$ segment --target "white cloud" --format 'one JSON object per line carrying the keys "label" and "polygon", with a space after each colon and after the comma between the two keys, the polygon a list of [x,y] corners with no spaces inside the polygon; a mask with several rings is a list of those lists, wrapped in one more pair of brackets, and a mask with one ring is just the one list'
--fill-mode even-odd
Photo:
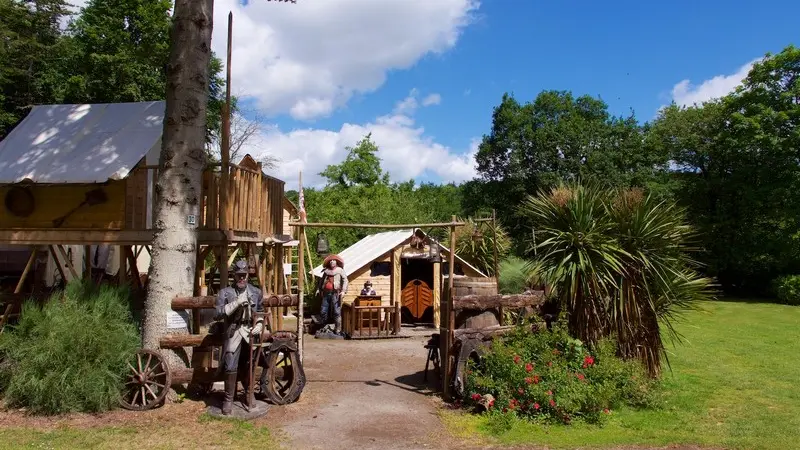
{"label": "white cloud", "polygon": [[258,147],[243,148],[242,153],[249,152],[255,156],[267,153],[280,159],[278,166],[271,174],[287,182],[286,190],[297,189],[299,171],[303,172],[304,186],[324,186],[324,180],[318,175],[327,165],[340,163],[346,156],[345,147],[354,145],[368,133],[372,133],[372,139],[379,147],[379,154],[384,170],[388,171],[393,181],[402,181],[427,175],[445,182],[460,182],[472,179],[476,174],[475,156],[480,139],[473,139],[469,148],[459,152],[438,143],[424,133],[424,128],[416,123],[412,115],[417,106],[416,93],[413,89],[411,94],[399,103],[392,113],[378,117],[369,123],[363,124],[344,123],[339,130],[301,129],[286,132],[274,127],[263,133],[258,140]]}
{"label": "white cloud", "polygon": [[441,102],[441,95],[437,93],[432,93],[423,99],[422,104],[424,106],[439,105]]}
{"label": "white cloud", "polygon": [[245,6],[237,0],[216,0],[212,47],[219,56],[225,55],[228,11],[233,11],[233,39],[232,88],[234,92],[257,98],[260,109],[269,114],[289,113],[296,119],[310,119],[327,115],[343,105],[356,93],[372,92],[383,84],[388,71],[409,68],[425,55],[441,53],[453,47],[464,27],[470,23],[472,14],[479,6],[478,0],[409,1],[405,0],[346,0],[326,1],[300,0],[295,4],[252,0]]}
{"label": "white cloud", "polygon": [[742,81],[747,75],[755,62],[759,61],[758,58],[739,67],[735,73],[728,75],[718,75],[702,82],[698,85],[693,85],[689,79],[685,79],[674,85],[671,92],[672,99],[680,106],[690,106],[695,104],[699,105],[712,99],[720,98],[733,91]]}

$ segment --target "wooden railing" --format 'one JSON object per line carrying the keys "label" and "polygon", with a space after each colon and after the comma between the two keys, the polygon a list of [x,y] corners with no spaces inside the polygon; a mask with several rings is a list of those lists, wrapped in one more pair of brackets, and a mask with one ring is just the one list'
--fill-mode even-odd
{"label": "wooden railing", "polygon": [[342,319],[344,332],[353,338],[384,337],[388,337],[400,334],[400,304],[396,303],[393,305],[380,305],[358,306],[352,304],[344,303],[342,311]]}
{"label": "wooden railing", "polygon": [[[256,232],[269,235],[282,232],[283,214],[282,201],[284,193],[283,181],[264,175],[261,171],[230,164],[227,186],[222,186],[222,179],[219,165],[211,165],[203,174],[199,213],[196,219],[198,229],[219,230],[223,222],[227,222],[227,229],[231,230]],[[158,166],[139,166],[129,175],[126,199],[126,229],[147,229],[147,217],[153,217],[154,201],[147,198],[155,196],[155,183],[158,177]],[[224,188],[227,192],[227,203],[223,205],[221,193]],[[224,214],[227,220],[221,220]]]}

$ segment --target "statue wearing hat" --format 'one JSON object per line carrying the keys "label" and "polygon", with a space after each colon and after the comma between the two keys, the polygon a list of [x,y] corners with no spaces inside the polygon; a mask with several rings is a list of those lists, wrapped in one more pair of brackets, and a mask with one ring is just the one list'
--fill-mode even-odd
{"label": "statue wearing hat", "polygon": [[343,260],[337,255],[330,255],[323,261],[323,271],[319,282],[318,289],[322,296],[321,315],[323,325],[328,324],[331,315],[334,321],[334,333],[338,335],[342,330],[341,307],[342,295],[347,292],[348,283],[347,276],[343,269]]}
{"label": "statue wearing hat", "polygon": [[225,416],[230,414],[236,390],[238,371],[249,364],[250,338],[259,335],[263,332],[263,320],[259,318],[254,327],[252,323],[253,312],[261,311],[263,294],[261,290],[248,282],[249,268],[247,261],[241,259],[236,261],[232,269],[235,280],[234,285],[221,289],[217,297],[215,320],[224,320],[225,339],[221,361],[221,369],[225,371],[224,384],[225,391],[222,412]]}

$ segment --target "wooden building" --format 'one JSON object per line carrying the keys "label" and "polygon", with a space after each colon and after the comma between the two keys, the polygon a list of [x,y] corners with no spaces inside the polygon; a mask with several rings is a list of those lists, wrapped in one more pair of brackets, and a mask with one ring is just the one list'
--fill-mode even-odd
{"label": "wooden building", "polygon": [[[0,217],[0,246],[27,246],[29,255],[22,279],[29,273],[37,254],[44,252],[53,255],[57,271],[66,281],[89,274],[98,248],[110,247],[115,263],[110,265],[120,281],[129,280],[141,289],[149,261],[149,249],[154,233],[153,216],[165,101],[131,103],[36,106],[0,143],[0,195],[4,200],[4,210]],[[204,172],[201,199],[196,215],[186,217],[197,227],[198,249],[198,274],[194,295],[198,295],[206,283],[206,274],[221,273],[227,285],[227,270],[238,247],[260,266],[257,275],[263,286],[273,292],[283,284],[278,273],[283,254],[273,238],[283,232],[284,182],[264,174],[257,163],[246,160],[223,169],[220,164],[209,165]],[[78,258],[73,252],[70,264],[69,249],[84,249]],[[20,283],[15,292],[23,292],[27,286]],[[210,267],[205,265],[206,260],[215,261]]]}
{"label": "wooden building", "polygon": [[[366,281],[370,280],[382,304],[386,306],[401,302],[403,322],[421,322],[439,324],[441,292],[449,273],[448,262],[449,249],[439,242],[441,262],[430,260],[430,246],[433,241],[420,229],[381,232],[367,236],[338,254],[344,260],[344,269],[350,283],[342,303],[352,304],[359,295]],[[478,269],[456,255],[454,271],[456,277],[488,277]],[[317,283],[322,274],[322,266],[317,266],[311,271]]]}

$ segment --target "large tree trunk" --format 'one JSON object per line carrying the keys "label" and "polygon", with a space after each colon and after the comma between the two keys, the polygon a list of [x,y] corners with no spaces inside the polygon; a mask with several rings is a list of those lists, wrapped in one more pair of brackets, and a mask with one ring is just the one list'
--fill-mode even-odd
{"label": "large tree trunk", "polygon": [[[187,215],[198,217],[205,155],[206,112],[208,95],[208,65],[210,60],[213,11],[213,0],[176,0],[173,19],[170,57],[167,69],[166,111],[164,121],[158,180],[156,187],[155,230],[143,327],[143,347],[158,350],[160,339],[167,333],[166,322],[173,297],[192,295],[197,246],[196,225],[188,223]],[[181,362],[177,354],[164,351],[172,367]]]}

